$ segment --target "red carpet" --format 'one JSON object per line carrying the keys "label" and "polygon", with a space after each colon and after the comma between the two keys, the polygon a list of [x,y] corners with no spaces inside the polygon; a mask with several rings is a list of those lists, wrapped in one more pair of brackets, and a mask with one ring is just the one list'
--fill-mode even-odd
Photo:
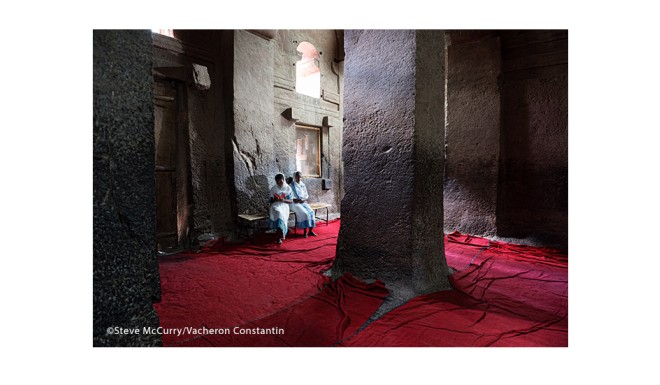
{"label": "red carpet", "polygon": [[[346,274],[315,295],[304,301],[284,309],[272,315],[226,331],[222,334],[208,335],[186,341],[183,346],[244,347],[327,347],[335,345],[340,341],[356,332],[378,308],[388,293],[381,281],[368,285]],[[274,334],[255,334],[270,332]]]}
{"label": "red carpet", "polygon": [[231,245],[218,242],[213,246],[204,248],[200,253],[185,253],[159,258],[159,265],[162,293],[160,302],[154,305],[164,329],[172,329],[173,334],[163,334],[163,346],[177,346],[192,338],[200,338],[195,332],[201,327],[212,328],[231,328],[259,319],[302,301],[317,293],[328,279],[318,273],[328,268],[334,259],[339,222],[335,221],[317,226],[316,232],[318,236],[305,239],[301,236],[290,235],[282,245],[275,244],[276,236],[268,234],[255,237],[253,242],[243,245]]}
{"label": "red carpet", "polygon": [[274,244],[274,236],[258,236],[253,243],[241,246],[218,243],[195,254],[182,254],[160,259],[162,301],[155,305],[165,332],[163,339],[165,346],[511,346],[568,346],[567,307],[567,254],[556,250],[514,245],[453,233],[446,237],[446,255],[449,266],[457,271],[450,277],[455,290],[417,297],[374,322],[359,333],[355,332],[382,303],[388,292],[380,281],[367,285],[348,275],[325,287],[329,280],[319,273],[328,268],[334,258],[339,221],[333,221],[329,226],[321,225],[317,228],[318,237],[308,238],[290,236],[281,247]]}
{"label": "red carpet", "polygon": [[568,347],[568,331],[567,254],[557,250],[501,243],[454,233],[447,236],[445,244],[447,263],[456,271],[450,278],[455,290],[436,293],[415,298],[370,325],[354,337],[344,342],[342,346],[404,346],[411,347],[428,346],[441,347],[458,346],[462,347],[489,346]]}

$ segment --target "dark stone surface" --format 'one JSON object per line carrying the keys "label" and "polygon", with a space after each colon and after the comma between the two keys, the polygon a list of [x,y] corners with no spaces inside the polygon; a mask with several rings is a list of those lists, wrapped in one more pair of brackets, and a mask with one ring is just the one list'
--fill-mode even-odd
{"label": "dark stone surface", "polygon": [[445,232],[456,231],[519,243],[568,248],[568,160],[567,156],[568,36],[567,31],[506,30],[502,31],[451,31],[448,61],[448,122],[446,139],[447,155],[445,186]]}
{"label": "dark stone surface", "polygon": [[439,31],[345,31],[345,44],[344,145],[343,149],[345,197],[342,201],[342,220],[337,249],[337,259],[332,269],[334,277],[348,272],[362,279],[380,279],[400,291],[419,293],[435,291],[449,288],[442,236],[442,186],[444,119],[444,47],[443,32]]}
{"label": "dark stone surface", "polygon": [[450,35],[452,44],[448,47],[448,79],[447,90],[448,104],[447,109],[445,183],[444,191],[445,217],[444,230],[449,233],[454,231],[481,236],[496,236],[496,210],[498,182],[500,126],[500,94],[498,81],[501,71],[501,56],[499,38],[490,35],[472,34],[467,31],[452,31]]}
{"label": "dark stone surface", "polygon": [[449,273],[444,254],[444,235],[442,231],[444,219],[443,190],[444,168],[445,104],[445,64],[446,60],[445,31],[417,30],[416,34],[415,101],[414,163],[412,206],[412,234],[409,235],[412,243],[412,266],[413,290],[417,293],[424,293],[451,288],[447,279]]}
{"label": "dark stone surface", "polygon": [[274,183],[274,176],[279,173],[291,174],[286,169],[290,163],[295,164],[295,160],[286,159],[276,156],[276,148],[282,145],[274,128],[273,63],[273,54],[274,46],[272,42],[246,31],[236,31],[234,37],[234,97],[233,101],[234,133],[232,140],[233,152],[234,176],[238,213],[252,213],[265,211],[268,207],[267,196],[269,189]]}
{"label": "dark stone surface", "polygon": [[502,31],[503,63],[501,157],[497,218],[498,237],[528,238],[533,243],[568,249],[568,56],[568,31],[553,31]]}
{"label": "dark stone surface", "polygon": [[[233,43],[228,44],[233,38],[233,31],[221,30],[175,30],[176,40],[159,37],[166,40],[154,49],[156,59],[155,63],[159,72],[167,72],[168,66],[177,68],[180,73],[191,75],[196,64],[207,67],[211,86],[207,89],[200,90],[193,84],[190,76],[183,76],[179,85],[180,99],[183,105],[179,120],[183,122],[185,134],[187,162],[179,166],[186,170],[185,178],[191,197],[187,201],[191,215],[191,230],[190,237],[193,243],[200,234],[209,233],[227,235],[234,230],[233,195],[233,179],[230,171],[233,167],[231,156],[232,112],[232,75]],[[179,195],[188,195],[180,193],[184,183],[179,183]]]}
{"label": "dark stone surface", "polygon": [[155,237],[155,185],[153,87],[152,62],[153,53],[151,31],[108,31],[98,30],[93,33],[94,82],[93,87],[93,214],[93,275],[93,346],[159,346],[162,342],[158,335],[120,335],[107,333],[108,327],[138,328],[159,326],[159,321],[151,302],[160,296],[160,290]]}

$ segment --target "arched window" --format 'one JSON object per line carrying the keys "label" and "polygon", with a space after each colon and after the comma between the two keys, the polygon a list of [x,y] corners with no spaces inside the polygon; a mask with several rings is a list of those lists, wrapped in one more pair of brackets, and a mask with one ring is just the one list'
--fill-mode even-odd
{"label": "arched window", "polygon": [[320,97],[320,79],[319,54],[315,47],[308,42],[302,42],[297,46],[297,51],[302,53],[302,59],[296,63],[296,92],[313,97],[318,98]]}

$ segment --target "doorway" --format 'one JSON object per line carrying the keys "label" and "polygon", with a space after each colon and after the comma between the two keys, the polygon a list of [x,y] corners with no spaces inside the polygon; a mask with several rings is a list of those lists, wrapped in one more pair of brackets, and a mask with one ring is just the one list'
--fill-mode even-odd
{"label": "doorway", "polygon": [[189,164],[187,111],[185,89],[184,83],[168,79],[156,79],[154,83],[155,167],[156,191],[156,238],[159,252],[172,252],[184,249],[189,246],[190,220],[190,189],[188,185],[190,181],[190,169]]}

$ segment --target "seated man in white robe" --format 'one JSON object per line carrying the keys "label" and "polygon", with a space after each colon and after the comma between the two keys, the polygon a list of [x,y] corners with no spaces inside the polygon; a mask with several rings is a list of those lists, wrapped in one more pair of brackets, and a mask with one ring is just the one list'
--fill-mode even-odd
{"label": "seated man in white robe", "polygon": [[296,171],[294,180],[291,183],[291,188],[293,192],[293,202],[290,206],[292,211],[296,214],[297,219],[296,226],[303,229],[304,233],[303,234],[306,239],[308,236],[316,236],[317,234],[313,232],[313,228],[316,227],[316,224],[314,212],[306,202],[309,198],[306,186],[302,180],[302,176],[300,171]]}
{"label": "seated man in white robe", "polygon": [[277,174],[275,178],[276,183],[270,190],[270,201],[271,203],[269,211],[269,225],[272,230],[277,230],[278,236],[277,244],[282,244],[288,231],[289,204],[293,203],[292,196],[292,188],[284,182],[284,176],[281,174]]}

